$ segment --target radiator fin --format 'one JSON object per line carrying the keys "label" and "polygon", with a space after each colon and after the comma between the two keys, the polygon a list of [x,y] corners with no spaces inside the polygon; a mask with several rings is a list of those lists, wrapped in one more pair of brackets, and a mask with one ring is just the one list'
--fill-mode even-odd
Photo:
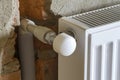
{"label": "radiator fin", "polygon": [[88,59],[89,64],[88,73],[88,77],[90,78],[86,80],[120,80],[120,27],[112,29],[109,30],[106,30],[101,32],[95,33],[89,35],[89,39],[90,43],[89,48],[89,52],[88,54],[90,55]]}
{"label": "radiator fin", "polygon": [[101,63],[100,65],[101,61],[101,46],[96,46],[98,47],[93,48],[91,58],[92,56],[91,61],[91,72],[90,70],[91,74],[90,72],[91,76],[91,78],[90,76],[91,80],[101,80],[101,76],[100,78],[101,72]]}
{"label": "radiator fin", "polygon": [[112,55],[113,47],[112,49],[113,44],[111,43],[107,44],[102,46],[102,54],[101,52],[102,56],[102,61],[101,65],[102,63],[101,72],[102,72],[101,75],[101,80],[111,80],[112,66]]}
{"label": "radiator fin", "polygon": [[90,66],[91,64],[90,69],[90,80],[120,80],[120,57],[119,59],[120,55],[120,40],[118,41],[116,41],[101,45],[99,45],[92,47],[91,51]]}
{"label": "radiator fin", "polygon": [[120,41],[114,41],[113,46],[113,55],[112,68],[112,80],[120,80],[120,57],[119,59],[120,55]]}
{"label": "radiator fin", "polygon": [[115,5],[117,6],[113,6],[109,7],[96,10],[88,12],[81,14],[77,14],[79,15],[72,16],[72,18],[86,24],[90,26],[90,27],[94,27],[107,24],[118,21],[120,20],[120,5]]}

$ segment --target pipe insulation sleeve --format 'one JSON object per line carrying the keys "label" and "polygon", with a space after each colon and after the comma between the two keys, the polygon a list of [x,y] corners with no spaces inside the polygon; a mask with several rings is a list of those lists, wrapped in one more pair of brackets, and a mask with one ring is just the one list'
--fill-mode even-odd
{"label": "pipe insulation sleeve", "polygon": [[49,36],[45,36],[48,35],[49,35],[50,32],[50,36],[51,36],[55,35],[56,37],[56,33],[52,30],[46,27],[42,26],[38,26],[32,21],[27,19],[23,19],[22,21],[21,19],[21,26],[24,31],[27,31],[33,33],[36,38],[44,43],[49,43],[50,41],[49,40]]}

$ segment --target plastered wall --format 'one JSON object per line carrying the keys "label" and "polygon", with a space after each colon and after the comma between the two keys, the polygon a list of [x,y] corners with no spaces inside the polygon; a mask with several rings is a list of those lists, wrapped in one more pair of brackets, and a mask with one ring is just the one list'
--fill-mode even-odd
{"label": "plastered wall", "polygon": [[[19,71],[19,67],[20,67],[18,59],[14,57],[15,55],[15,42],[17,35],[14,30],[15,30],[15,26],[19,25],[20,24],[19,15],[19,1],[17,0],[0,0],[0,80],[14,80],[14,78],[10,78],[12,77],[10,75],[15,72],[18,72]],[[18,80],[19,80],[20,77],[17,77],[19,78],[15,78]],[[17,76],[19,75],[20,76],[19,72]]]}

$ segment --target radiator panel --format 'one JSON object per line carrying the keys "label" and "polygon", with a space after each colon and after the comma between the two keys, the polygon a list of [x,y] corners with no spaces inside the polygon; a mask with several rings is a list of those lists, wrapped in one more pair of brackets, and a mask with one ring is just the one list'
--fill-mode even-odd
{"label": "radiator panel", "polygon": [[[59,54],[58,58],[59,57],[58,63],[60,64],[58,65],[59,71],[58,80],[120,80],[120,38],[120,4],[116,5],[105,8],[88,12],[72,16],[66,17],[62,17],[59,21],[59,32],[70,31],[71,31],[74,33],[77,43],[77,48],[75,52],[73,55],[66,57],[60,56]],[[76,54],[76,58],[75,56]],[[83,69],[84,67],[84,71]]]}
{"label": "radiator panel", "polygon": [[120,54],[120,28],[116,28],[114,29],[108,30],[96,33],[90,35],[90,46],[89,44],[90,48],[89,46],[90,53],[87,54],[90,54],[89,61],[90,59],[89,63],[90,61],[90,69],[87,70],[91,70],[87,72],[91,72],[87,75],[89,76],[88,80],[120,80],[119,74],[120,72],[120,58],[119,60]]}

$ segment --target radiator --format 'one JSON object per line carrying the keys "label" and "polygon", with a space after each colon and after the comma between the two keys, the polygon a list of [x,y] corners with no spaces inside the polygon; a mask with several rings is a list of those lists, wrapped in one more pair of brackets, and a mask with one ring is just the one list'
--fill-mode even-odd
{"label": "radiator", "polygon": [[59,67],[58,74],[58,80],[120,80],[120,37],[120,4],[119,4],[117,5],[116,5],[88,12],[67,17],[62,17],[59,21],[59,32],[62,32],[69,31],[73,33],[77,43],[77,47],[75,51],[72,55],[66,57],[66,56],[59,55],[58,58],[58,69]]}

